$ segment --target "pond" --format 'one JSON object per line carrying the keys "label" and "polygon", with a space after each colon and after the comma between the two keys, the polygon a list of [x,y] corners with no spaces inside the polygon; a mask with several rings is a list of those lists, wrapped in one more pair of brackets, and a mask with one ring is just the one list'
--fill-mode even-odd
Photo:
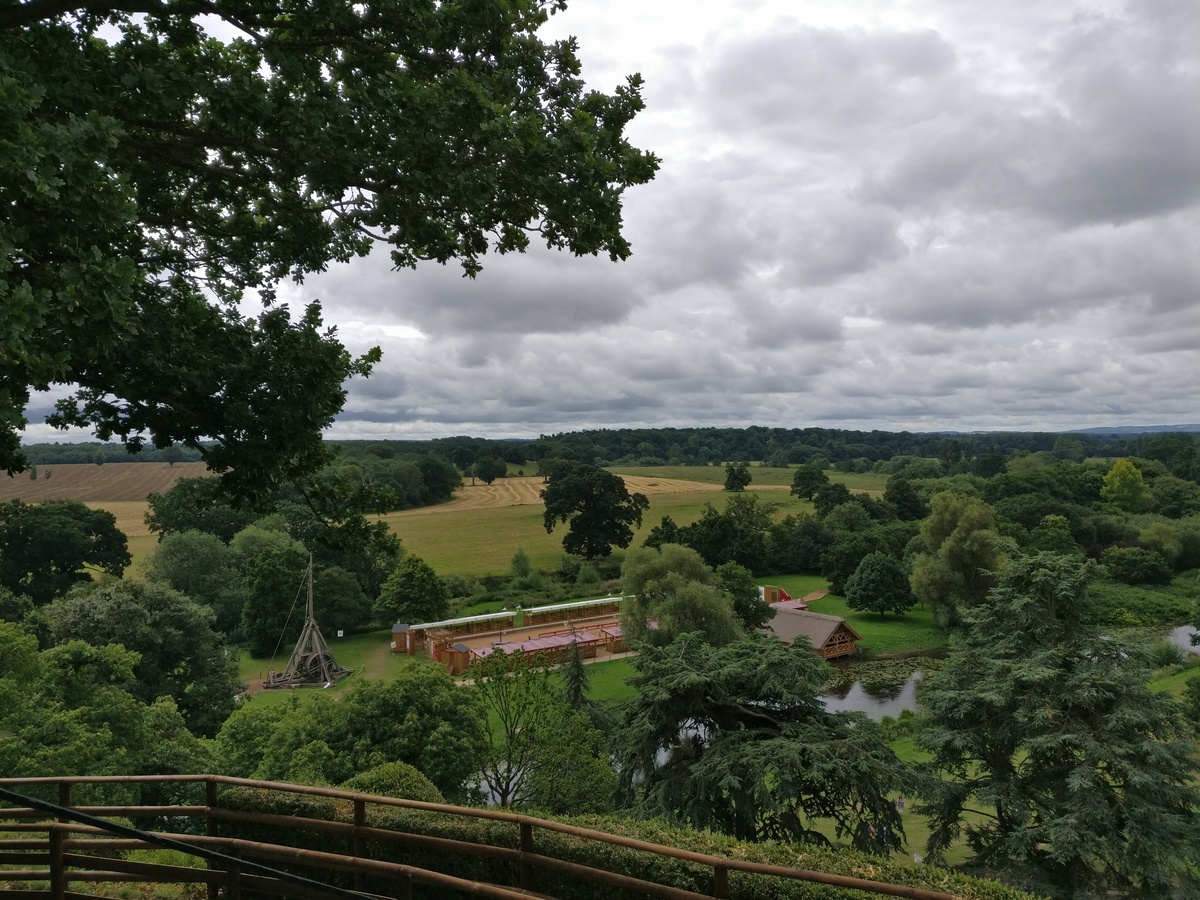
{"label": "pond", "polygon": [[1173,629],[1167,636],[1167,640],[1171,643],[1187,652],[1200,653],[1200,645],[1193,644],[1191,640],[1197,633],[1196,628],[1190,625],[1182,625]]}
{"label": "pond", "polygon": [[881,720],[886,716],[897,717],[905,710],[917,711],[916,690],[924,676],[920,670],[915,670],[902,683],[866,683],[857,679],[830,689],[819,696],[829,712],[853,711],[862,712],[875,721]]}
{"label": "pond", "polygon": [[[918,707],[916,695],[918,686],[925,676],[919,667],[907,672],[880,670],[870,663],[847,663],[835,666],[840,675],[819,697],[830,712],[853,711],[864,713],[877,722],[886,716],[897,717],[905,710],[916,712]],[[1183,625],[1173,629],[1166,635],[1166,639],[1186,652],[1200,653],[1200,647],[1191,643],[1192,636],[1198,633],[1192,625]],[[924,661],[923,665],[929,665],[931,661]]]}

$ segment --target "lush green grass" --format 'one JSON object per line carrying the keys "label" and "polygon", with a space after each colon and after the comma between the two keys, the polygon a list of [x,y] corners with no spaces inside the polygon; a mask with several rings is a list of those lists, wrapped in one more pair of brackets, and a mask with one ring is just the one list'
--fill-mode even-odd
{"label": "lush green grass", "polygon": [[[406,550],[421,557],[442,575],[454,573],[469,576],[507,573],[516,550],[524,550],[536,570],[556,571],[563,557],[562,542],[567,526],[559,525],[551,535],[544,530],[542,505],[535,504],[499,508],[384,516],[384,520],[400,538]],[[712,491],[653,494],[640,528],[636,529],[631,546],[640,546],[652,528],[668,515],[681,526],[701,519],[706,503],[722,510],[730,494],[716,488]],[[777,516],[812,511],[812,504],[775,489],[758,493],[763,502],[771,505]],[[614,554],[618,560],[624,556],[618,549]]]}
{"label": "lush green grass", "polygon": [[844,598],[832,594],[810,604],[811,611],[840,616],[846,620],[864,639],[858,645],[865,651],[872,654],[889,653],[908,653],[945,647],[948,642],[947,636],[935,623],[932,613],[927,609],[916,607],[901,616],[893,614],[882,615],[853,610],[846,606]]}
{"label": "lush green grass", "polygon": [[[712,484],[723,487],[725,480],[725,466],[684,466],[609,466],[609,470],[618,474],[686,480]],[[750,487],[768,485],[781,485],[790,486],[795,474],[795,467],[775,468],[752,464],[750,471],[752,479]]]}
{"label": "lush green grass", "polygon": [[[723,487],[725,478],[724,466],[614,466],[609,470],[619,474],[695,481]],[[888,476],[872,473],[850,474],[827,470],[826,474],[831,482],[844,484],[852,491],[883,493]],[[750,467],[751,481],[750,489],[766,486],[785,486],[790,488],[796,473],[796,467],[777,468],[755,463]]]}
{"label": "lush green grass", "polygon": [[1164,691],[1169,693],[1177,699],[1181,698],[1188,681],[1192,679],[1200,679],[1200,661],[1193,657],[1187,664],[1171,668],[1151,681],[1148,686],[1154,692]]}
{"label": "lush green grass", "polygon": [[875,473],[836,473],[831,471],[826,473],[832,482],[845,484],[848,489],[853,492],[864,492],[878,496],[882,495],[886,487],[886,483],[889,476]]}
{"label": "lush green grass", "polygon": [[589,690],[588,695],[592,700],[621,701],[631,699],[636,696],[636,691],[625,681],[636,673],[629,657],[587,665],[589,677]]}
{"label": "lush green grass", "polygon": [[[893,614],[882,615],[852,610],[847,606],[843,597],[831,594],[809,604],[810,611],[843,617],[864,639],[857,645],[868,653],[907,653],[945,647],[948,637],[936,626],[931,611],[919,606],[900,616]],[[794,598],[798,599],[814,591],[827,588],[828,584],[823,577],[810,575],[782,575],[759,579],[760,583],[777,585],[785,589]]]}
{"label": "lush green grass", "polygon": [[538,504],[449,512],[431,511],[423,514],[383,517],[408,551],[421,557],[440,574],[484,575],[506,573],[517,550],[524,549],[535,569],[550,570],[557,568],[562,556],[562,527],[553,534],[546,533],[543,523],[543,507]]}

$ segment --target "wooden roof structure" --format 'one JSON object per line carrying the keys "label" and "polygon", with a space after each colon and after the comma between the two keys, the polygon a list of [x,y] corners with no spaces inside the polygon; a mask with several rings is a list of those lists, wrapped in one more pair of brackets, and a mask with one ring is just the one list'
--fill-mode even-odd
{"label": "wooden roof structure", "polygon": [[855,650],[855,642],[863,638],[840,617],[787,607],[781,604],[774,604],[775,615],[765,626],[782,641],[790,645],[801,636],[807,639],[816,653],[826,659],[831,659],[851,655]]}
{"label": "wooden roof structure", "polygon": [[306,618],[299,638],[287,665],[283,672],[270,674],[264,682],[264,688],[273,689],[320,686],[330,687],[353,674],[353,670],[343,667],[337,663],[315,620],[312,568],[312,560],[310,556],[307,574]]}

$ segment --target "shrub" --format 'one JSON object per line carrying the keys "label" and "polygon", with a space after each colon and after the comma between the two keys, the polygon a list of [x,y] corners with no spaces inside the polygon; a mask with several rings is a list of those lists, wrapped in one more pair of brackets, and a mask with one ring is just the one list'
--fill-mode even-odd
{"label": "shrub", "polygon": [[1173,573],[1170,564],[1158,551],[1135,547],[1113,547],[1104,551],[1100,559],[1110,577],[1125,584],[1134,585],[1148,584],[1165,585],[1171,582]]}
{"label": "shrub", "polygon": [[432,803],[444,803],[445,799],[428,778],[413,766],[397,761],[384,764],[351,777],[340,786],[344,790],[399,799],[407,799]]}
{"label": "shrub", "polygon": [[[1029,896],[1014,889],[933,866],[914,866],[903,861],[885,860],[852,851],[782,843],[749,844],[721,835],[677,828],[657,820],[630,820],[598,815],[553,818],[572,825],[705,854],[868,879],[951,893],[966,900],[1030,900]],[[705,866],[537,828],[533,852],[605,870],[711,895],[713,890],[712,870]],[[516,849],[519,841],[517,825],[508,822],[452,816],[393,807],[371,806],[368,811],[368,824],[398,832]],[[516,884],[516,875],[510,863],[468,855],[451,855],[441,849],[372,842],[372,857],[451,874],[464,879]],[[222,805],[235,809],[324,819],[353,820],[349,804],[318,798],[236,787],[222,792]],[[862,895],[832,886],[746,874],[733,874],[728,895],[735,900],[838,900]],[[222,821],[221,835],[329,849],[329,838],[297,827]],[[635,895],[539,869],[534,875],[534,890],[567,900],[587,900],[600,895],[621,899]],[[444,890],[413,887],[413,897],[443,897]]]}

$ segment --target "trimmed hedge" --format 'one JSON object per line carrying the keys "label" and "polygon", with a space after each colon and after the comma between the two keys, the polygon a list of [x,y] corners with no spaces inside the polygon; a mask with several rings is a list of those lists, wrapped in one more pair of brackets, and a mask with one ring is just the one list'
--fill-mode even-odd
{"label": "trimmed hedge", "polygon": [[[551,819],[580,827],[715,856],[825,872],[951,893],[968,900],[1027,900],[1031,895],[991,882],[932,866],[794,844],[740,842],[726,836],[677,828],[660,821],[631,820],[595,815]],[[536,853],[684,889],[712,894],[712,868],[538,828],[534,829],[534,849]],[[520,840],[517,824],[391,807],[370,806],[368,824],[396,831],[516,849]],[[371,844],[371,857],[433,870],[468,879],[513,885],[518,883],[517,867],[507,862],[397,845]],[[221,793],[221,804],[229,808],[327,820],[352,821],[351,804],[326,798],[233,787]],[[734,900],[840,900],[847,897],[867,897],[865,893],[800,881],[730,872],[730,897]],[[299,829],[220,823],[223,835],[338,852],[331,837]],[[599,891],[611,898],[639,896],[540,870],[535,872],[534,890],[567,900],[591,900]],[[414,897],[447,897],[445,889],[424,890],[414,885]]]}

